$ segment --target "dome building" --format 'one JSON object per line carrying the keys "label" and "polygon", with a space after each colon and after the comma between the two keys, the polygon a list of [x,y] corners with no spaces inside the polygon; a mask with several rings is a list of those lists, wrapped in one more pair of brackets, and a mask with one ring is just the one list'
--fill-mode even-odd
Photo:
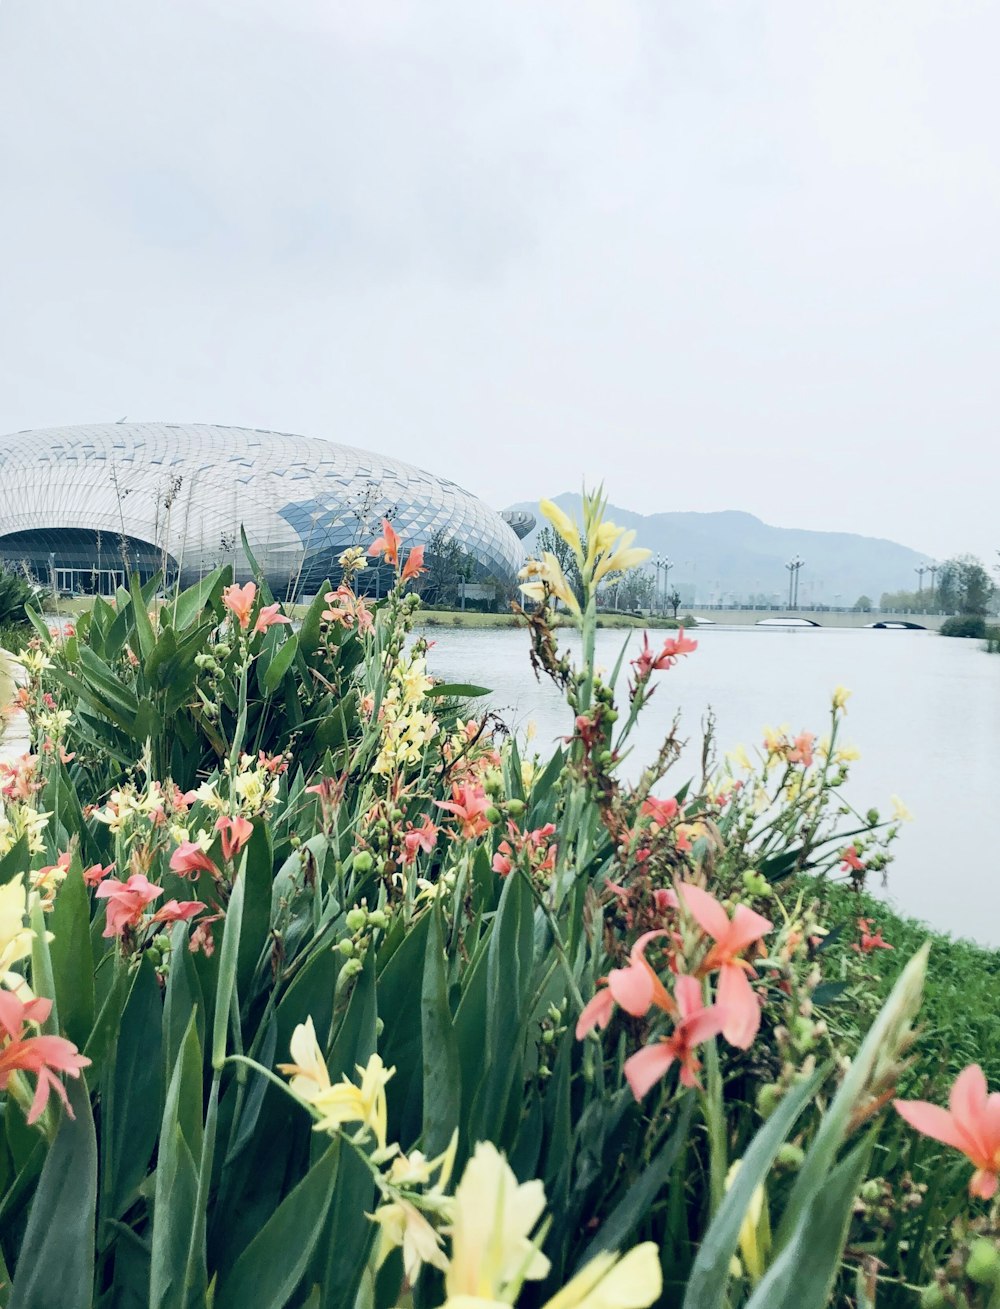
{"label": "dome building", "polygon": [[[0,439],[0,560],[27,567],[37,578],[65,592],[110,594],[135,570],[144,581],[158,571],[186,587],[222,563],[231,563],[238,581],[252,576],[241,544],[241,529],[276,596],[308,594],[339,576],[338,555],[353,545],[367,546],[380,532],[381,518],[389,517],[407,547],[430,544],[440,533],[453,539],[474,563],[477,580],[511,581],[524,561],[519,537],[497,512],[453,483],[414,466],[353,447],[285,433],[200,424],[119,423],[26,431]],[[375,569],[370,569],[369,586],[385,585]]]}

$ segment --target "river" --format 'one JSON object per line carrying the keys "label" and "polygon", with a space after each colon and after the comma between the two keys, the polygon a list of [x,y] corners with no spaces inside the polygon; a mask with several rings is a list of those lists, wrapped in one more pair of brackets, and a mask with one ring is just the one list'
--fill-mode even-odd
{"label": "river", "polygon": [[[927,632],[818,628],[790,630],[720,627],[698,629],[699,649],[668,672],[654,674],[658,687],[633,739],[637,748],[627,770],[634,775],[652,756],[678,709],[688,747],[671,774],[673,791],[698,769],[701,721],[709,705],[716,714],[719,753],[739,744],[759,746],[765,725],[827,733],[832,690],[840,683],[853,692],[839,743],[857,746],[862,757],[852,764],[847,796],[863,812],[873,806],[888,816],[894,794],[914,814],[894,846],[887,887],[871,886],[899,909],[944,931],[1000,947],[1000,871],[994,820],[1000,788],[1000,656],[986,654],[978,641],[949,640]],[[436,676],[491,687],[490,705],[517,731],[535,722],[537,748],[544,753],[556,738],[570,732],[569,711],[550,682],[536,683],[528,662],[528,637],[521,631],[433,629],[429,667]],[[611,669],[626,638],[633,658],[642,635],[609,631],[598,633],[597,663]]]}

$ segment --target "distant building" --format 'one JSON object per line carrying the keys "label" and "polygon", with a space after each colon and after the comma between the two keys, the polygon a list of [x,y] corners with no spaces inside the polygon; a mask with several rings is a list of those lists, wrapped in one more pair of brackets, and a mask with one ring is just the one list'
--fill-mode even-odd
{"label": "distant building", "polygon": [[[353,447],[285,433],[198,424],[120,423],[26,431],[0,439],[0,559],[26,566],[38,579],[67,592],[111,594],[133,570],[144,580],[161,570],[187,586],[223,562],[232,564],[238,581],[252,576],[241,543],[241,527],[274,593],[307,594],[340,575],[336,557],[349,546],[367,545],[380,533],[382,517],[389,517],[409,549],[445,531],[475,563],[475,579],[513,580],[525,556],[518,536],[497,512],[452,482],[408,464]],[[372,589],[385,584],[375,568],[360,575]]]}

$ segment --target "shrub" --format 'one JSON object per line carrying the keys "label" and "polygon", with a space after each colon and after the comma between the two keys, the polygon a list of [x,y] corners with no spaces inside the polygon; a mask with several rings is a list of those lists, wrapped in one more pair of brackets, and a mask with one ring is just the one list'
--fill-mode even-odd
{"label": "shrub", "polygon": [[985,639],[986,635],[986,623],[984,618],[976,616],[953,616],[944,620],[940,629],[940,634],[949,637]]}

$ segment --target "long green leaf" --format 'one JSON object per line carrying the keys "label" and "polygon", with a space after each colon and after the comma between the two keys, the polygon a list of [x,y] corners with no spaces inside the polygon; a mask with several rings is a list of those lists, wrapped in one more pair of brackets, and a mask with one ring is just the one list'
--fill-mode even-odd
{"label": "long green leaf", "polygon": [[64,1033],[81,1049],[85,1046],[94,1022],[95,1011],[94,962],[89,928],[90,918],[90,902],[78,862],[75,858],[70,870],[59,889],[50,918],[50,929],[54,938],[49,945],[57,1003]]}
{"label": "long green leaf", "polygon": [[735,1179],[702,1240],[688,1280],[683,1309],[720,1309],[725,1303],[731,1263],[737,1247],[741,1227],[757,1187],[763,1183],[781,1146],[828,1071],[820,1068],[812,1077],[792,1088],[772,1116],[754,1137],[744,1155]]}
{"label": "long green leaf", "polygon": [[294,658],[298,645],[298,636],[294,633],[290,633],[278,649],[264,674],[263,681],[264,688],[267,693],[273,693],[280,684]]}
{"label": "long green leaf", "polygon": [[280,1309],[289,1302],[314,1256],[319,1239],[326,1225],[338,1178],[339,1144],[334,1142],[293,1190],[288,1194],[238,1259],[229,1274],[222,1279],[214,1299],[214,1309],[246,1309],[254,1305]]}
{"label": "long green leaf", "polygon": [[93,1297],[97,1175],[97,1150],[94,1124],[86,1082],[82,1076],[69,1082],[68,1093],[74,1117],[63,1111],[55,1138],[44,1163],[33,1201],[16,1268],[9,1309],[91,1309]]}
{"label": "long green leaf", "polygon": [[445,1149],[459,1124],[461,1105],[461,1071],[457,1043],[448,1001],[447,982],[440,912],[436,906],[432,912],[425,953],[421,999],[421,1021],[423,1076],[423,1150],[429,1156],[437,1155]]}
{"label": "long green leaf", "polygon": [[172,1074],[163,1114],[155,1179],[154,1216],[151,1239],[150,1309],[189,1309],[185,1302],[185,1289],[193,1215],[196,1211],[198,1192],[198,1169],[195,1161],[201,1159],[203,1139],[202,1060],[193,1013]]}
{"label": "long green leaf", "polygon": [[212,1050],[212,1064],[215,1069],[221,1069],[226,1055],[227,1037],[231,1008],[236,991],[236,982],[245,889],[245,853],[243,865],[237,874],[227,908],[222,942],[220,952],[218,982],[213,1027]]}

